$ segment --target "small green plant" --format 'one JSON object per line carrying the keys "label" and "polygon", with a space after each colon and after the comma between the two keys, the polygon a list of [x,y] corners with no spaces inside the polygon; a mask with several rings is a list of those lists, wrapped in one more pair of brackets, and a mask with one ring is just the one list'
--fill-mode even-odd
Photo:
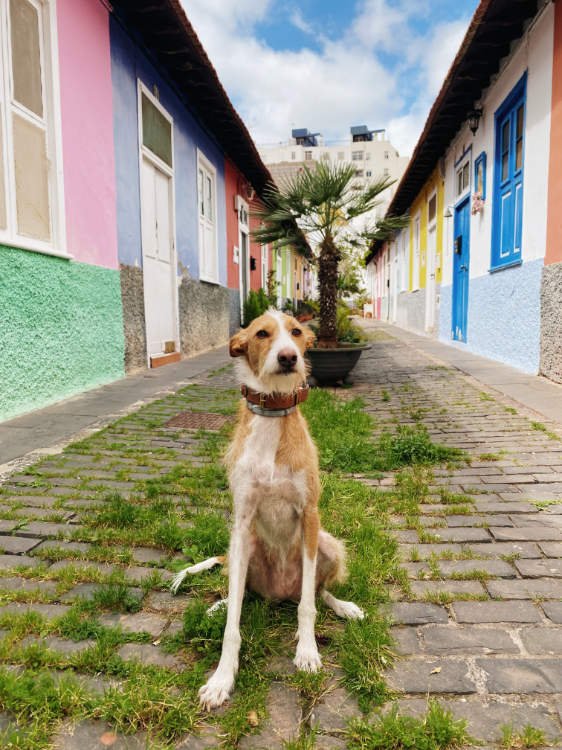
{"label": "small green plant", "polygon": [[257,292],[253,290],[250,291],[247,298],[244,302],[243,309],[243,322],[245,327],[251,323],[256,318],[263,314],[270,307],[271,303],[265,291],[261,287]]}
{"label": "small green plant", "polygon": [[391,399],[390,393],[385,389],[383,389],[381,393],[381,400],[384,402],[389,402]]}
{"label": "small green plant", "polygon": [[466,720],[455,720],[451,712],[443,708],[436,701],[430,700],[427,712],[423,718],[417,718],[401,715],[396,705],[388,712],[380,716],[372,723],[361,720],[351,721],[349,728],[349,749],[354,750],[451,750],[461,747],[470,740],[466,732]]}
{"label": "small green plant", "polygon": [[395,433],[383,432],[379,439],[377,447],[379,468],[386,470],[396,469],[410,465],[428,465],[450,461],[457,461],[464,458],[464,452],[459,449],[433,443],[425,426],[420,424],[412,425],[399,425]]}
{"label": "small green plant", "polygon": [[502,733],[502,739],[501,746],[507,750],[529,750],[533,748],[539,748],[546,745],[546,740],[545,733],[541,730],[527,724],[523,728],[520,732],[516,732],[512,725],[505,725],[501,727]]}

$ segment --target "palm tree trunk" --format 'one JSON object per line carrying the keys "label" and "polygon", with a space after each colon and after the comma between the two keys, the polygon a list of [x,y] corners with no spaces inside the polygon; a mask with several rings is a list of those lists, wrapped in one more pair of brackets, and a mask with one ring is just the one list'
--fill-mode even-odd
{"label": "palm tree trunk", "polygon": [[336,334],[337,314],[337,292],[338,264],[341,256],[330,234],[327,234],[321,245],[318,261],[318,276],[320,307],[320,324],[318,336],[318,348],[335,348],[337,344]]}

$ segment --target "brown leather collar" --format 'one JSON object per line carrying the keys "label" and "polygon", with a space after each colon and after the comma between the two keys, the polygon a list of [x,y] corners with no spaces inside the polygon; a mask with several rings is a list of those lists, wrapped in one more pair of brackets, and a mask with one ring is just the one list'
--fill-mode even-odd
{"label": "brown leather collar", "polygon": [[250,389],[245,385],[241,385],[241,392],[248,402],[266,410],[279,410],[288,409],[304,402],[308,398],[309,389],[309,385],[301,385],[293,392],[289,394],[267,394],[254,391]]}

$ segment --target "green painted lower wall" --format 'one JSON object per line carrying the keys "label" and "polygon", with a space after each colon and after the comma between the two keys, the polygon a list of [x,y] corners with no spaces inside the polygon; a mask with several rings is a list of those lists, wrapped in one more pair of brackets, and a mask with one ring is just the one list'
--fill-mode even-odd
{"label": "green painted lower wall", "polygon": [[124,376],[124,336],[119,271],[61,259],[37,253],[0,246],[0,421]]}

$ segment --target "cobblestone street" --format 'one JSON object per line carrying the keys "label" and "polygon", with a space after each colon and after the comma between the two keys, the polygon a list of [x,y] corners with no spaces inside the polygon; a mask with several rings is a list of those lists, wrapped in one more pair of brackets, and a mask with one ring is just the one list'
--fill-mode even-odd
{"label": "cobblestone street", "polygon": [[[398,658],[385,676],[405,714],[424,714],[428,696],[436,696],[458,717],[468,719],[468,732],[486,748],[500,745],[503,725],[520,732],[527,724],[542,731],[552,747],[562,748],[562,428],[395,337],[389,327],[370,323],[374,346],[360,360],[353,389],[338,391],[342,397],[361,396],[379,431],[397,424],[424,424],[435,442],[465,450],[471,461],[453,468],[433,468],[418,517],[392,516],[393,529],[409,584],[393,586],[389,610]],[[193,518],[189,490],[170,501],[185,522],[154,521],[155,528],[142,526],[140,517],[114,521],[123,508],[111,496],[156,498],[158,485],[181,463],[211,486],[210,456],[201,451],[201,435],[167,423],[180,412],[200,411],[231,417],[235,383],[230,366],[195,378],[200,387],[195,398],[188,389],[155,402],[64,451],[5,479],[0,494],[0,659],[12,672],[43,665],[57,678],[71,671],[85,689],[98,696],[121,690],[127,673],[121,663],[137,662],[162,668],[162,673],[179,674],[192,659],[177,642],[188,595],[170,596],[166,585],[184,557],[175,542]],[[334,665],[321,700],[308,703],[291,680],[293,669],[288,656],[270,656],[267,670],[273,676],[267,699],[268,716],[254,735],[244,731],[235,744],[240,748],[274,748],[297,736],[301,722],[318,729],[312,748],[346,748],[345,732],[349,718],[362,715],[354,698],[340,686],[338,665]],[[122,734],[128,723],[94,718],[57,722],[56,750],[138,749],[152,746],[144,733]],[[79,634],[70,621],[75,603],[92,598],[116,574],[130,606],[115,610],[100,600],[96,629]],[[168,747],[187,750],[219,746],[224,738],[216,724],[199,714],[193,718],[193,734]],[[381,493],[394,491],[395,476],[390,472],[380,479],[356,477]],[[222,518],[228,517],[228,498],[223,486],[212,505]],[[107,538],[99,520],[110,512],[119,533]],[[15,717],[8,711],[0,715],[0,730],[10,730]],[[100,644],[99,632],[120,634]],[[126,536],[130,525],[136,536]]]}

